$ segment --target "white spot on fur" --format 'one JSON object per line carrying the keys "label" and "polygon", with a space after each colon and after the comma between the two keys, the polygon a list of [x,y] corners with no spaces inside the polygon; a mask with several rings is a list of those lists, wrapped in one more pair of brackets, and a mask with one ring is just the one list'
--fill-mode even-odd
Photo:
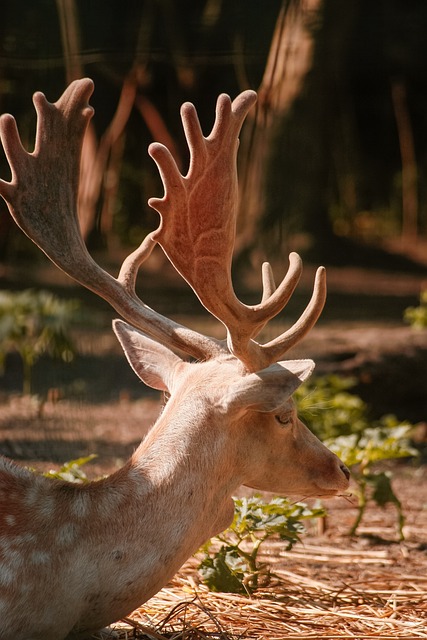
{"label": "white spot on fur", "polygon": [[44,518],[48,519],[54,517],[55,501],[54,496],[50,494],[44,494],[41,498],[37,508],[38,508],[38,513]]}
{"label": "white spot on fur", "polygon": [[14,581],[16,577],[21,571],[24,564],[24,560],[21,552],[15,549],[9,549],[4,556],[4,560],[0,564],[0,585],[8,586]]}
{"label": "white spot on fur", "polygon": [[13,514],[9,514],[4,517],[4,520],[7,526],[12,527],[16,524],[16,518]]}
{"label": "white spot on fur", "polygon": [[70,508],[72,515],[78,518],[83,518],[87,517],[90,507],[90,498],[87,494],[83,493],[76,493],[73,497],[73,499],[71,503]]}
{"label": "white spot on fur", "polygon": [[77,537],[77,529],[75,525],[71,522],[63,525],[58,529],[57,536],[57,543],[61,546],[69,546],[74,543]]}
{"label": "white spot on fur", "polygon": [[23,557],[21,552],[17,550],[11,550],[9,553],[7,560],[9,565],[13,570],[17,571],[21,569],[24,563]]}
{"label": "white spot on fur", "polygon": [[36,536],[30,533],[24,533],[22,534],[18,534],[14,536],[6,535],[0,538],[0,550],[6,556],[14,551],[16,551],[21,547],[30,545],[34,545],[36,542]]}
{"label": "white spot on fur", "polygon": [[36,484],[29,486],[26,491],[24,502],[26,506],[31,507],[38,503],[40,499],[40,492],[38,487]]}
{"label": "white spot on fur", "polygon": [[[9,587],[12,582],[13,582],[14,578],[14,572],[11,567],[8,566],[4,563],[0,563],[0,586],[3,587]],[[1,610],[1,603],[0,605],[0,612]]]}
{"label": "white spot on fur", "polygon": [[34,565],[41,565],[50,563],[51,559],[51,555],[49,553],[42,551],[33,551],[30,556],[30,562]]}
{"label": "white spot on fur", "polygon": [[96,502],[97,517],[109,519],[116,517],[116,515],[114,512],[120,509],[123,503],[127,499],[127,495],[121,491],[115,488],[111,488],[111,490],[106,493],[102,495],[101,499]]}
{"label": "white spot on fur", "polygon": [[29,533],[24,533],[14,537],[12,540],[14,541],[16,547],[17,546],[26,545],[26,546],[30,545],[34,545],[36,543],[37,539],[36,535]]}

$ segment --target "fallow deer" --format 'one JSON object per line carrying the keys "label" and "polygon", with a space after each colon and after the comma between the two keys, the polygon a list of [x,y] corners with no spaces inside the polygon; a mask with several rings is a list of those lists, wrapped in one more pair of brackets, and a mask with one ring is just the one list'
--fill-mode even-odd
{"label": "fallow deer", "polygon": [[[131,366],[146,385],[169,392],[170,398],[157,421],[125,466],[105,479],[81,486],[47,479],[0,457],[0,636],[2,640],[55,640],[81,638],[123,617],[154,595],[205,540],[226,528],[233,518],[232,495],[240,485],[289,495],[334,496],[347,490],[350,472],[298,419],[291,395],[311,373],[315,364],[310,360],[279,361],[288,349],[304,336],[316,322],[326,297],[325,269],[318,269],[312,298],[299,320],[279,337],[263,345],[254,340],[265,324],[283,309],[297,284],[302,269],[300,257],[291,253],[289,271],[277,289],[268,263],[263,267],[263,297],[260,304],[248,307],[236,298],[231,279],[231,262],[234,244],[237,203],[236,158],[240,128],[257,94],[246,90],[232,102],[225,94],[218,98],[215,123],[209,136],[204,138],[194,106],[185,103],[180,111],[191,156],[188,174],[182,177],[166,147],[153,142],[148,152],[157,164],[166,190],[163,197],[148,202],[160,214],[161,223],[124,262],[116,279],[93,262],[80,235],[77,213],[77,195],[82,141],[93,109],[87,104],[94,88],[90,78],[73,82],[54,105],[39,92],[33,96],[38,118],[35,150],[29,154],[22,147],[14,118],[3,114],[0,123],[2,143],[12,171],[11,182],[0,180],[0,192],[17,224],[59,268],[84,286],[106,299],[125,320],[114,320],[114,329]],[[227,340],[209,338],[165,318],[144,304],[135,294],[137,271],[158,243],[174,267],[190,285],[208,311],[226,326]],[[176,354],[188,353],[188,361]]]}

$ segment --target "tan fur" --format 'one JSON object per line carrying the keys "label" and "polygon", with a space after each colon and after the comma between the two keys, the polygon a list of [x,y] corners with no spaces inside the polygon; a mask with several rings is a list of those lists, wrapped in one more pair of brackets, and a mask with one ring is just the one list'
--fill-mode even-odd
{"label": "tan fur", "polygon": [[[276,290],[270,267],[263,268],[263,299],[259,305],[246,306],[235,297],[231,281],[231,258],[234,241],[237,187],[235,160],[241,123],[256,97],[248,90],[233,101],[220,95],[214,128],[208,138],[203,137],[194,107],[185,104],[181,113],[191,155],[189,174],[182,177],[167,149],[156,144],[149,148],[165,184],[165,197],[149,201],[162,214],[161,224],[124,263],[116,279],[93,262],[80,236],[76,206],[81,144],[92,111],[87,102],[94,87],[89,79],[73,82],[55,104],[50,104],[40,92],[33,97],[39,119],[34,153],[24,151],[12,116],[0,118],[0,134],[12,172],[12,182],[0,181],[0,193],[17,223],[60,269],[108,301],[129,323],[114,321],[115,332],[133,369],[148,386],[170,392],[170,399],[158,421],[124,467],[108,478],[81,487],[35,475],[0,456],[0,640],[58,640],[82,638],[124,616],[157,592],[205,540],[226,528],[233,518],[232,495],[241,484],[289,495],[332,496],[347,490],[349,472],[298,419],[290,396],[311,373],[315,364],[310,360],[276,361],[313,326],[324,304],[326,289],[324,268],[318,270],[312,298],[300,319],[287,332],[263,346],[254,340],[265,324],[283,308],[297,284],[302,268],[298,255],[291,255],[289,272]],[[204,304],[227,328],[226,343],[189,330],[151,310],[134,293],[138,268],[158,242]],[[200,361],[189,363],[176,354],[183,351]]]}
{"label": "tan fur", "polygon": [[322,495],[331,496],[346,490],[348,482],[339,462],[297,419],[294,410],[285,402],[286,410],[292,413],[291,425],[281,426],[273,414],[236,409],[226,416],[217,409],[218,402],[236,378],[241,376],[233,362],[211,362],[187,365],[174,375],[170,399],[162,415],[125,467],[107,479],[83,487],[38,477],[3,459],[0,474],[0,626],[2,640],[58,640],[72,633],[94,631],[126,615],[151,596],[169,580],[187,558],[207,539],[227,527],[233,516],[232,495],[240,484],[287,494]]}

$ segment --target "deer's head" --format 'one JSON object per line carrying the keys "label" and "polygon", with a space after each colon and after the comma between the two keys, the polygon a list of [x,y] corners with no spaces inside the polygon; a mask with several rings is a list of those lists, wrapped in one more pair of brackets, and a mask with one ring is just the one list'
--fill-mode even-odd
{"label": "deer's head", "polygon": [[298,418],[292,394],[311,373],[314,367],[313,360],[291,360],[278,362],[256,372],[247,372],[240,360],[231,354],[221,353],[201,362],[190,362],[183,360],[172,351],[121,320],[115,320],[114,329],[131,366],[144,383],[153,388],[161,390],[169,396],[165,410],[164,421],[184,422],[183,432],[194,424],[194,432],[204,429],[206,448],[215,439],[223,440],[221,456],[227,458],[217,463],[232,469],[236,482],[259,490],[307,497],[316,496],[328,497],[343,493],[348,488],[349,472],[336,455],[329,451]]}
{"label": "deer's head", "polygon": [[[237,181],[236,158],[240,128],[256,97],[253,91],[244,91],[233,102],[224,94],[218,98],[215,124],[209,136],[204,138],[194,106],[185,103],[181,115],[190,151],[190,166],[187,175],[182,176],[167,148],[155,142],[148,150],[158,166],[165,190],[164,197],[148,201],[160,214],[160,224],[124,262],[117,278],[113,278],[92,260],[80,235],[77,212],[77,194],[82,141],[92,110],[87,103],[94,87],[90,80],[84,79],[72,83],[56,103],[51,105],[40,92],[33,97],[39,119],[35,149],[30,155],[22,147],[14,119],[4,115],[0,122],[1,139],[12,171],[12,182],[0,181],[0,191],[17,223],[50,259],[73,278],[107,300],[129,324],[116,320],[115,329],[131,366],[147,385],[171,393],[169,412],[186,410],[190,421],[203,416],[207,429],[213,427],[226,433],[243,483],[263,490],[310,495],[333,495],[344,492],[348,485],[348,471],[333,454],[326,449],[298,419],[291,396],[297,387],[311,374],[314,364],[311,360],[282,360],[284,354],[310,330],[321,313],[326,297],[325,269],[321,267],[317,271],[312,298],[299,320],[279,337],[264,345],[255,340],[266,323],[283,309],[298,283],[302,268],[300,257],[291,253],[288,273],[276,289],[270,265],[266,262],[262,270],[263,292],[261,303],[251,306],[245,305],[235,296],[231,278],[231,264],[235,238],[237,206]],[[156,244],[160,245],[172,264],[193,289],[206,309],[226,326],[227,339],[223,341],[207,337],[177,324],[150,309],[134,294],[137,271]],[[195,358],[195,362],[184,361],[176,353],[182,351]]]}

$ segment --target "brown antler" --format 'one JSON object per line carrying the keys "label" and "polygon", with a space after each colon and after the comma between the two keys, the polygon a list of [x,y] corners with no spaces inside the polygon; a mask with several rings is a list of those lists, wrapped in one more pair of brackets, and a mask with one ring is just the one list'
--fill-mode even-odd
{"label": "brown antler", "polygon": [[263,297],[260,305],[246,306],[236,298],[231,281],[231,263],[234,244],[237,207],[237,181],[236,158],[239,133],[246,114],[257,98],[253,91],[245,91],[232,103],[226,95],[219,96],[213,130],[207,138],[203,136],[195,109],[190,103],[182,106],[182,119],[191,155],[189,172],[185,177],[181,175],[169,151],[159,143],[151,145],[149,151],[159,167],[165,188],[165,197],[148,201],[162,215],[159,228],[147,236],[138,249],[125,259],[117,280],[98,266],[90,256],[80,234],[76,206],[82,141],[93,110],[87,103],[93,90],[92,80],[84,79],[72,83],[55,104],[49,103],[41,92],[34,95],[34,102],[38,117],[35,151],[29,154],[23,149],[14,119],[7,114],[0,119],[0,134],[12,173],[11,183],[0,180],[0,191],[18,225],[48,256],[52,261],[74,279],[104,298],[127,320],[159,341],[200,358],[205,358],[223,351],[222,343],[189,330],[151,310],[135,295],[135,283],[138,269],[158,242],[176,268],[190,284],[206,308],[227,326],[229,350],[237,356],[249,371],[258,370],[275,361],[312,327],[322,310],[326,293],[324,268],[318,270],[312,300],[296,324],[278,338],[265,345],[260,345],[253,341],[264,325],[284,307],[298,283],[302,268],[299,256],[291,253],[289,272],[276,290],[269,264],[263,266]]}
{"label": "brown antler", "polygon": [[42,93],[34,94],[34,103],[38,116],[35,148],[33,153],[27,153],[22,146],[14,117],[4,114],[0,120],[0,135],[12,174],[11,182],[0,181],[0,195],[4,198],[15,221],[28,236],[39,246],[54,263],[74,279],[108,301],[119,314],[137,327],[173,348],[180,349],[200,359],[223,349],[217,342],[190,330],[158,314],[142,303],[135,293],[135,280],[138,269],[142,262],[147,259],[156,243],[153,234],[149,234],[138,249],[125,260],[118,278],[114,278],[95,263],[89,254],[80,233],[77,215],[77,196],[82,142],[89,121],[93,114],[93,109],[87,104],[94,88],[91,79],[82,79],[72,83],[56,103],[50,104]]}
{"label": "brown antler", "polygon": [[263,297],[260,305],[248,306],[239,301],[234,292],[231,277],[231,265],[235,235],[238,196],[236,158],[239,133],[244,119],[257,97],[253,91],[245,91],[232,102],[228,96],[222,95],[218,98],[215,123],[211,133],[206,139],[203,135],[194,106],[188,103],[182,106],[181,115],[190,153],[190,166],[187,176],[182,176],[167,148],[157,143],[150,145],[149,152],[157,164],[163,181],[165,192],[163,199],[151,198],[148,203],[160,213],[162,220],[160,227],[153,235],[176,268],[192,287],[205,307],[227,327],[229,350],[242,361],[248,370],[256,371],[272,363],[306,334],[316,321],[324,305],[326,293],[325,272],[322,267],[318,270],[312,299],[297,323],[278,338],[265,345],[256,344],[253,340],[268,321],[283,309],[298,283],[303,268],[298,254],[291,253],[289,272],[276,290],[270,267],[267,262],[263,268]]}

